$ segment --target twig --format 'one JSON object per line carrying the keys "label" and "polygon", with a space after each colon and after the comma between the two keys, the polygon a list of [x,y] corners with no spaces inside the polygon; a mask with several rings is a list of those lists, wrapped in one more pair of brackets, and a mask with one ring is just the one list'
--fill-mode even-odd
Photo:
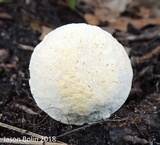
{"label": "twig", "polygon": [[25,50],[33,51],[35,49],[33,48],[35,47],[26,45],[20,44],[19,44],[17,48]]}
{"label": "twig", "polygon": [[10,125],[0,122],[0,126],[5,128],[19,132],[23,134],[29,135],[37,138],[41,138],[39,139],[46,137],[41,135],[25,130],[17,127],[15,127]]}
{"label": "twig", "polygon": [[32,141],[20,139],[16,139],[6,138],[0,138],[0,143],[5,143],[10,144],[10,143],[14,144],[18,144],[31,145],[66,145],[68,144],[60,143],[53,143],[49,142],[37,141]]}
{"label": "twig", "polygon": [[140,134],[145,138],[147,138],[143,133],[139,127],[138,126],[134,119],[131,117],[130,118],[134,123]]}
{"label": "twig", "polygon": [[76,132],[80,130],[84,130],[84,129],[89,127],[93,125],[94,125],[105,122],[117,122],[124,121],[128,120],[128,118],[124,118],[122,119],[108,119],[97,122],[84,126],[78,128],[67,132],[58,136],[55,137],[59,138],[65,136],[72,133]]}
{"label": "twig", "polygon": [[[47,136],[43,136],[29,131],[16,127],[9,125],[5,123],[0,122],[0,126],[5,128],[19,132],[23,134],[29,135],[33,137],[38,138],[43,141],[48,138]],[[53,143],[51,144],[54,145],[66,145],[68,144],[61,142],[57,142],[59,143]],[[50,143],[52,142],[43,142],[43,145],[50,145],[45,143]],[[3,137],[0,141],[2,141],[4,144],[4,139]],[[35,143],[35,141],[30,141],[33,142]],[[23,139],[22,141],[24,142]],[[56,140],[56,137],[55,138]]]}

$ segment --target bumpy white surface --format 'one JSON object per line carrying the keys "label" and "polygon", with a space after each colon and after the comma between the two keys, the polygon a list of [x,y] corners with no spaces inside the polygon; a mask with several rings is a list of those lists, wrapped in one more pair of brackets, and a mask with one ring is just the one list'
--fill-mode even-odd
{"label": "bumpy white surface", "polygon": [[85,24],[70,24],[60,27],[49,33],[39,45],[37,45],[32,55],[30,63],[30,85],[33,96],[38,106],[54,119],[66,124],[70,123],[77,125],[81,125],[85,123],[90,123],[107,118],[114,112],[120,108],[127,98],[130,91],[133,73],[129,59],[122,45],[107,32],[98,27]]}

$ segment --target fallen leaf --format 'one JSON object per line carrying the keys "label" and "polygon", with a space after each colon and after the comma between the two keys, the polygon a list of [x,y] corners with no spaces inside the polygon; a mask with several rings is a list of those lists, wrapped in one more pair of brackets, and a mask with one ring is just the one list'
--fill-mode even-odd
{"label": "fallen leaf", "polygon": [[133,0],[131,4],[131,5],[135,6],[139,6],[152,7],[159,7],[160,5],[160,4],[159,0]]}
{"label": "fallen leaf", "polygon": [[126,135],[122,138],[127,142],[132,142],[134,144],[148,144],[148,141],[146,139],[142,138],[140,138],[137,136]]}
{"label": "fallen leaf", "polygon": [[110,1],[106,1],[106,2],[101,4],[101,7],[105,7],[112,11],[120,13],[126,10],[127,5],[133,1],[131,0],[114,0]]}
{"label": "fallen leaf", "polygon": [[7,13],[0,13],[0,19],[12,19],[12,16]]}
{"label": "fallen leaf", "polygon": [[43,40],[46,35],[54,29],[44,26],[41,27],[42,31],[42,32],[39,38],[39,40]]}
{"label": "fallen leaf", "polygon": [[112,25],[115,29],[125,32],[127,31],[128,24],[132,24],[136,29],[141,29],[146,26],[149,25],[160,25],[160,18],[156,18],[140,19],[132,19],[125,17],[120,17],[122,18],[118,18],[116,22],[111,23],[111,27]]}
{"label": "fallen leaf", "polygon": [[144,18],[149,18],[151,14],[151,10],[148,8],[144,6],[140,6],[142,7],[139,7],[139,11],[138,15]]}
{"label": "fallen leaf", "polygon": [[100,24],[100,20],[94,15],[89,13],[85,13],[87,14],[84,14],[84,18],[88,24],[95,25],[99,25]]}
{"label": "fallen leaf", "polygon": [[133,1],[131,0],[120,0],[122,1],[116,0],[102,0],[98,1],[99,3],[99,7],[96,7],[94,11],[96,17],[103,22],[107,22],[106,21],[110,23],[115,22],[120,15],[120,13],[121,13],[126,10],[127,5],[131,2]]}
{"label": "fallen leaf", "polygon": [[[160,1],[158,0],[133,0],[132,3],[129,4],[129,8],[131,9],[134,8],[138,8],[139,10],[139,7],[144,7],[150,9],[150,17],[155,18],[156,18],[160,17]],[[142,11],[144,11],[143,9]],[[136,11],[135,12],[136,14]]]}
{"label": "fallen leaf", "polygon": [[118,18],[116,22],[111,23],[111,27],[112,26],[116,29],[121,31],[126,32],[127,30],[128,25],[131,20],[130,18],[124,17],[120,17],[122,18]]}
{"label": "fallen leaf", "polygon": [[102,22],[107,22],[111,23],[116,21],[119,16],[119,13],[111,11],[105,8],[96,8],[94,12],[96,17]]}
{"label": "fallen leaf", "polygon": [[132,19],[131,24],[134,25],[135,28],[140,29],[148,25],[160,25],[160,18],[151,18],[147,19],[133,20]]}

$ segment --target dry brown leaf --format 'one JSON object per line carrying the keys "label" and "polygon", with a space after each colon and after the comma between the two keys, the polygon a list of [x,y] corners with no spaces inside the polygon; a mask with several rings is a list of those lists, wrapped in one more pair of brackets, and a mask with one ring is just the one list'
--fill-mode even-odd
{"label": "dry brown leaf", "polygon": [[125,11],[127,6],[131,1],[132,3],[132,0],[120,0],[122,1],[118,0],[100,0],[99,3],[99,7],[95,8],[94,12],[96,17],[103,22],[107,22],[106,21],[110,23],[111,23],[115,22],[118,17],[119,17],[121,12]]}
{"label": "dry brown leaf", "polygon": [[125,32],[127,31],[127,28],[129,23],[133,25],[136,29],[140,29],[148,25],[160,25],[160,18],[156,18],[140,19],[132,19],[124,17],[120,17],[122,18],[117,19],[117,21],[113,23],[111,23],[111,26],[115,27],[114,28],[122,31]]}
{"label": "dry brown leaf", "polygon": [[126,32],[127,30],[128,25],[131,20],[131,19],[124,17],[120,17],[122,18],[118,18],[116,22],[112,23],[111,22],[111,26],[112,26],[116,29],[121,31]]}
{"label": "dry brown leaf", "polygon": [[144,6],[140,6],[142,7],[139,7],[139,14],[138,15],[144,18],[149,18],[151,14],[151,10],[148,8]]}
{"label": "dry brown leaf", "polygon": [[84,14],[84,18],[88,24],[95,25],[99,25],[100,24],[100,20],[94,15],[89,13],[85,13],[87,14]]}
{"label": "dry brown leaf", "polygon": [[132,142],[134,144],[148,144],[148,141],[146,139],[142,138],[140,138],[137,136],[125,135],[123,138],[124,140],[128,142]]}
{"label": "dry brown leaf", "polygon": [[158,17],[156,18],[160,17],[160,1],[158,0],[133,0],[132,3],[129,4],[130,9],[133,8],[137,7],[138,8],[142,6],[143,7],[149,8],[150,10],[150,16],[154,17],[154,18]]}
{"label": "dry brown leaf", "polygon": [[151,18],[147,19],[135,20],[133,20],[131,22],[131,24],[134,25],[135,28],[140,29],[148,25],[160,25],[160,18]]}
{"label": "dry brown leaf", "polygon": [[159,7],[160,5],[160,4],[159,0],[133,0],[131,4],[131,5],[136,6],[140,6],[153,7]]}
{"label": "dry brown leaf", "polygon": [[7,13],[0,13],[0,19],[12,19],[12,16]]}
{"label": "dry brown leaf", "polygon": [[112,11],[120,13],[126,10],[127,5],[133,1],[131,0],[113,0],[109,1],[104,1],[104,3],[101,3],[101,7],[105,7]]}
{"label": "dry brown leaf", "polygon": [[120,15],[116,12],[111,11],[105,8],[96,8],[94,12],[96,17],[102,22],[106,22],[106,21],[111,23],[116,21],[116,20],[119,16]]}
{"label": "dry brown leaf", "polygon": [[46,35],[54,29],[44,26],[41,27],[42,31],[42,32],[39,38],[39,40],[43,40]]}

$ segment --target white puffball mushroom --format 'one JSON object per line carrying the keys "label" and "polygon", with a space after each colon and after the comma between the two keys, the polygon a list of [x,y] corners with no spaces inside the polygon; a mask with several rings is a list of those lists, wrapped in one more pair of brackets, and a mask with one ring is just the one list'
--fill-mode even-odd
{"label": "white puffball mushroom", "polygon": [[37,45],[31,57],[29,69],[30,71],[30,78],[29,82],[32,94],[38,106],[54,119],[65,124],[70,124],[81,125],[85,123],[92,123],[107,118],[121,107],[126,100],[130,91],[132,82],[133,73],[130,61],[122,45],[107,32],[96,26],[81,23],[79,24],[70,24],[62,26],[49,33],[40,44]]}

